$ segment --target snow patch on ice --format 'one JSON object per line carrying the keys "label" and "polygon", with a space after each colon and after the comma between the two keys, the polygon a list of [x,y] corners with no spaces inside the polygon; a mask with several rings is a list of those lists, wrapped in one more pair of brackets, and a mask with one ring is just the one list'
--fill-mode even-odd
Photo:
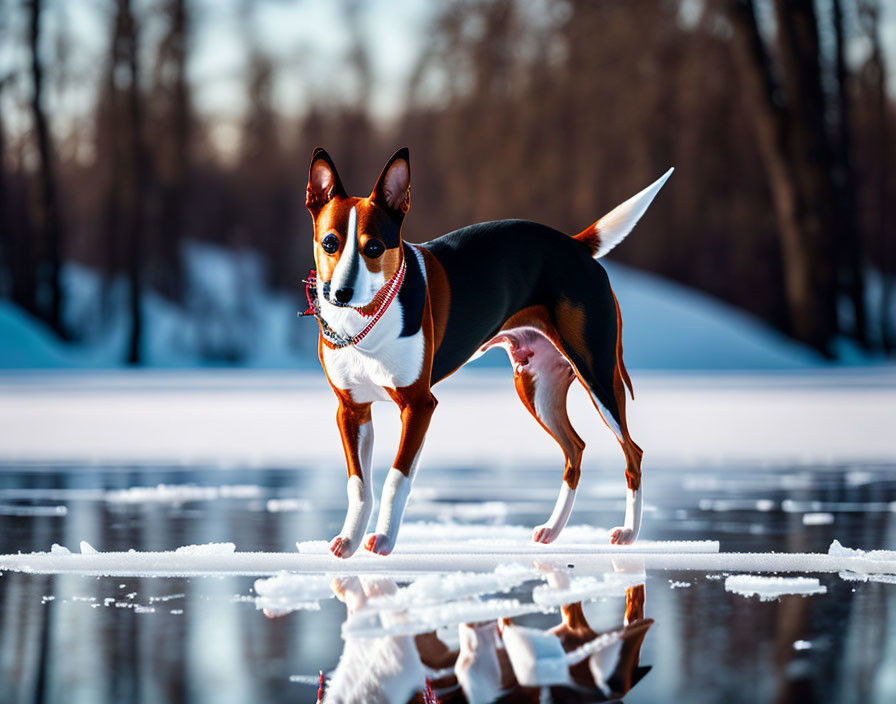
{"label": "snow patch on ice", "polygon": [[751,575],[733,575],[726,578],[725,587],[726,591],[748,597],[753,596],[759,596],[762,601],[770,601],[785,595],[803,595],[824,594],[828,591],[825,586],[820,584],[818,578],[796,577],[771,577]]}
{"label": "snow patch on ice", "polygon": [[523,603],[516,599],[492,599],[487,601],[456,601],[430,606],[411,608],[385,623],[379,619],[379,612],[364,610],[351,615],[343,624],[342,631],[343,638],[373,638],[387,636],[411,635],[433,631],[443,626],[495,620],[502,618],[509,618],[543,611],[542,607],[534,604]]}
{"label": "snow patch on ice", "polygon": [[283,572],[273,577],[255,580],[254,589],[257,595],[255,601],[257,609],[269,611],[281,615],[300,610],[320,610],[320,600],[332,598],[334,595],[330,587],[331,578],[327,576],[292,574]]}
{"label": "snow patch on ice", "polygon": [[506,502],[500,501],[470,502],[451,502],[417,501],[409,503],[406,512],[408,516],[434,516],[440,521],[446,522],[465,521],[485,521],[502,522],[509,515],[510,510]]}
{"label": "snow patch on ice", "polygon": [[153,487],[131,487],[127,489],[109,491],[105,493],[106,502],[115,503],[133,504],[144,503],[166,503],[179,504],[198,501],[212,501],[220,499],[246,499],[257,498],[262,495],[261,487],[251,485],[215,486],[180,485],[170,485],[160,484]]}
{"label": "snow patch on ice", "polygon": [[492,572],[485,573],[461,572],[450,574],[435,574],[418,577],[405,587],[399,589],[393,593],[375,597],[368,599],[366,608],[375,611],[394,611],[431,605],[453,600],[457,600],[495,593],[508,591],[528,580],[541,579],[544,574],[535,569],[516,565],[500,565]]}
{"label": "snow patch on ice", "polygon": [[[875,582],[896,584],[896,576],[886,569],[896,561],[896,551],[880,550],[866,551],[844,547],[836,538],[829,547],[828,554],[833,557],[854,558],[863,558],[871,562],[870,568],[861,573],[850,570],[842,570],[839,575],[843,579],[849,581]],[[880,563],[882,568],[878,573],[874,571],[874,563]]]}
{"label": "snow patch on ice", "polygon": [[235,554],[235,544],[228,542],[222,542],[220,543],[210,543],[198,545],[190,545],[179,547],[175,550],[175,554],[192,556],[196,557],[207,556],[225,556]]}
{"label": "snow patch on ice", "polygon": [[6,504],[0,504],[0,515],[22,517],[47,517],[66,516],[68,512],[67,507],[63,505],[45,506],[28,505]]}
{"label": "snow patch on ice", "polygon": [[265,504],[266,511],[271,513],[290,512],[303,512],[312,510],[312,505],[310,501],[303,499],[287,498],[285,499],[269,499]]}
{"label": "snow patch on ice", "polygon": [[565,588],[557,588],[550,585],[540,585],[534,588],[532,594],[533,602],[547,609],[556,608],[576,602],[586,602],[604,598],[624,596],[628,589],[645,583],[645,573],[642,571],[636,572],[612,572],[604,574],[600,579],[593,576],[575,577],[569,581],[569,586]]}

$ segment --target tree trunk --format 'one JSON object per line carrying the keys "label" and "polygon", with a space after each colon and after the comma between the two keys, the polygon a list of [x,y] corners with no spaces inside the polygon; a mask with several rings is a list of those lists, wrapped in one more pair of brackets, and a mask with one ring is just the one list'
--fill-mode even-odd
{"label": "tree trunk", "polygon": [[836,238],[836,214],[834,210],[834,192],[831,182],[833,163],[825,124],[826,104],[822,90],[818,30],[813,0],[775,0],[776,17],[778,21],[778,44],[791,117],[789,137],[790,155],[799,188],[804,195],[804,208],[799,212],[804,247],[810,262],[809,271],[815,293],[815,307],[796,323],[804,339],[825,352],[837,332],[835,244]]}
{"label": "tree trunk", "polygon": [[129,84],[127,92],[127,108],[130,174],[127,180],[129,191],[126,196],[128,206],[127,231],[130,236],[128,254],[129,305],[132,324],[127,360],[132,366],[142,362],[141,348],[143,324],[141,305],[142,273],[141,260],[145,210],[144,206],[146,183],[146,157],[143,141],[141,100],[140,96],[137,29],[134,19],[130,0],[118,0],[123,44],[122,58],[129,77]]}
{"label": "tree trunk", "polygon": [[885,352],[889,353],[896,349],[896,330],[892,330],[892,313],[896,306],[891,278],[896,271],[893,259],[894,250],[891,237],[888,237],[887,228],[888,195],[890,191],[890,149],[888,125],[888,101],[886,91],[886,72],[883,56],[880,31],[881,4],[875,0],[860,2],[860,15],[866,34],[870,38],[872,49],[866,68],[870,78],[874,101],[873,110],[875,121],[875,138],[876,152],[879,158],[877,173],[875,212],[873,218],[874,235],[878,243],[880,254],[880,271],[882,278],[882,286],[878,324],[880,332],[880,342]]}
{"label": "tree trunk", "polygon": [[791,330],[794,336],[827,356],[831,355],[830,345],[837,333],[835,260],[834,193],[830,179],[832,160],[824,123],[825,103],[821,87],[816,18],[811,0],[776,1],[783,87],[775,81],[772,60],[759,33],[753,0],[732,0],[729,5],[734,32],[733,45],[737,63],[749,95],[744,102],[751,113],[760,153],[767,173],[780,232]]}
{"label": "tree trunk", "polygon": [[852,335],[863,348],[869,348],[867,315],[865,297],[865,280],[858,212],[855,174],[852,158],[852,126],[848,86],[849,79],[844,56],[845,46],[842,5],[841,0],[833,0],[832,8],[836,43],[835,48],[838,109],[839,117],[835,142],[835,169],[833,181],[836,193],[838,259],[840,287],[852,306],[854,326],[852,330],[841,330],[841,332]]}
{"label": "tree trunk", "polygon": [[64,337],[63,326],[61,318],[62,300],[61,268],[62,230],[58,208],[58,202],[53,171],[51,143],[48,124],[43,103],[43,68],[39,53],[42,6],[41,0],[29,0],[29,47],[31,63],[32,92],[31,107],[39,159],[40,199],[40,229],[49,265],[48,272],[50,297],[48,307],[42,310],[43,316],[53,330]]}
{"label": "tree trunk", "polygon": [[784,263],[785,288],[787,297],[789,327],[800,339],[806,339],[806,334],[798,332],[798,320],[805,319],[815,304],[810,268],[811,263],[803,246],[798,212],[804,209],[787,153],[787,141],[789,117],[785,108],[774,97],[780,92],[773,75],[771,61],[759,32],[753,5],[750,0],[734,0],[730,14],[734,27],[733,45],[735,60],[747,91],[744,103],[750,113],[757,140],[760,156],[767,174],[778,226]]}

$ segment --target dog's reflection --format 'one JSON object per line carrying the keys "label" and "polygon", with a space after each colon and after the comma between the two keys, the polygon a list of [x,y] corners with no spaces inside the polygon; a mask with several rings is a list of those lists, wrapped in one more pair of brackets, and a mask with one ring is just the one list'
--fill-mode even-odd
{"label": "dog's reflection", "polygon": [[[640,649],[653,620],[644,618],[644,584],[627,588],[624,621],[620,628],[599,634],[588,625],[581,601],[562,605],[560,623],[546,631],[521,625],[509,619],[458,625],[458,646],[447,645],[434,630],[423,634],[368,637],[346,636],[344,651],[327,684],[322,701],[328,703],[385,702],[427,702],[485,704],[491,702],[559,702],[602,701],[621,698],[651,669],[639,665]],[[371,599],[394,594],[399,587],[389,577],[350,577],[334,579],[331,586],[337,597],[345,603],[349,617],[363,612]],[[405,612],[384,610],[377,613],[384,630],[399,630],[406,617]],[[552,586],[563,588],[565,575],[557,574],[548,579]]]}

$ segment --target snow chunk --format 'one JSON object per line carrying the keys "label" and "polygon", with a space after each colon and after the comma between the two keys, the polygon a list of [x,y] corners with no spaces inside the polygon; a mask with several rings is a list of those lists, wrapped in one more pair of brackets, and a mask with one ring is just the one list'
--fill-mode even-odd
{"label": "snow chunk", "polygon": [[86,541],[80,541],[80,550],[81,554],[98,554],[98,551],[94,548]]}
{"label": "snow chunk", "polygon": [[833,523],[835,519],[834,514],[824,512],[803,513],[802,520],[803,525],[809,526],[814,525],[829,525]]}
{"label": "snow chunk", "polygon": [[71,551],[67,548],[56,543],[51,546],[51,555],[61,556],[66,555],[71,555]]}
{"label": "snow chunk", "polygon": [[797,651],[803,651],[811,649],[813,647],[811,641],[801,640],[797,640],[792,644],[793,649]]}
{"label": "snow chunk", "polygon": [[221,543],[210,543],[198,545],[190,545],[179,547],[175,550],[175,554],[193,556],[217,556],[232,555],[235,551],[235,543],[223,542]]}
{"label": "snow chunk", "polygon": [[486,601],[455,601],[432,606],[409,609],[386,622],[380,621],[378,612],[365,609],[354,614],[345,621],[342,627],[342,636],[346,639],[351,637],[370,638],[389,636],[411,635],[433,631],[443,626],[496,620],[500,618],[509,618],[543,611],[542,607],[534,604],[525,604],[516,599],[494,599]]}
{"label": "snow chunk", "polygon": [[257,609],[271,611],[281,615],[300,610],[320,610],[319,600],[334,597],[330,584],[331,580],[329,576],[293,574],[282,572],[276,576],[255,581],[254,588],[257,595],[255,601]]}
{"label": "snow chunk", "polygon": [[288,512],[303,512],[312,510],[312,505],[310,501],[303,499],[288,498],[284,499],[271,499],[267,501],[265,505],[266,511],[271,513]]}
{"label": "snow chunk", "polygon": [[68,511],[67,507],[63,505],[41,506],[18,505],[14,504],[9,505],[5,504],[0,504],[0,515],[23,517],[47,517],[66,516]]}
{"label": "snow chunk", "polygon": [[726,591],[749,597],[756,595],[763,601],[770,601],[785,595],[800,595],[825,594],[827,591],[826,587],[820,584],[818,578],[796,577],[769,577],[750,575],[733,575],[726,578],[725,585]]}
{"label": "snow chunk", "polygon": [[499,565],[493,572],[487,573],[459,572],[452,574],[437,574],[427,575],[417,578],[406,587],[399,589],[394,593],[368,599],[367,608],[374,611],[394,611],[414,607],[439,604],[448,601],[461,599],[510,590],[527,580],[542,578],[541,574],[536,570],[518,565]]}
{"label": "snow chunk", "polygon": [[[879,550],[869,551],[844,547],[836,538],[829,547],[828,555],[833,557],[850,558],[863,558],[871,562],[871,568],[860,573],[850,570],[843,570],[838,574],[843,580],[854,581],[890,583],[896,584],[896,575],[888,573],[887,569],[896,559],[896,551]],[[882,568],[878,573],[873,569],[874,563],[880,563]]]}
{"label": "snow chunk", "polygon": [[258,498],[263,493],[260,487],[252,485],[201,486],[188,484],[184,485],[172,485],[160,484],[153,487],[131,487],[127,489],[109,491],[105,493],[105,500],[110,503],[136,504],[141,503],[166,503],[179,504],[198,501],[213,501],[219,499],[241,499]]}
{"label": "snow chunk", "polygon": [[632,572],[613,572],[604,574],[601,580],[592,576],[578,577],[571,579],[568,588],[555,588],[549,585],[542,585],[533,589],[532,596],[533,602],[546,609],[558,607],[580,601],[593,601],[598,599],[625,595],[627,589],[643,584],[645,580],[645,574],[642,570]]}

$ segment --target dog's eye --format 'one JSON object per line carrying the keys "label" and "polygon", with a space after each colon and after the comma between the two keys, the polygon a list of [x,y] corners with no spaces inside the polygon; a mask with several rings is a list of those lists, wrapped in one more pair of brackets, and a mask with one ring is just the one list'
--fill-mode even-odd
{"label": "dog's eye", "polygon": [[322,240],[320,244],[321,247],[326,253],[331,254],[335,253],[339,247],[339,237],[333,233],[328,233]]}
{"label": "dog's eye", "polygon": [[366,257],[373,259],[380,257],[383,253],[385,248],[382,242],[376,239],[369,239],[364,247],[363,252]]}

